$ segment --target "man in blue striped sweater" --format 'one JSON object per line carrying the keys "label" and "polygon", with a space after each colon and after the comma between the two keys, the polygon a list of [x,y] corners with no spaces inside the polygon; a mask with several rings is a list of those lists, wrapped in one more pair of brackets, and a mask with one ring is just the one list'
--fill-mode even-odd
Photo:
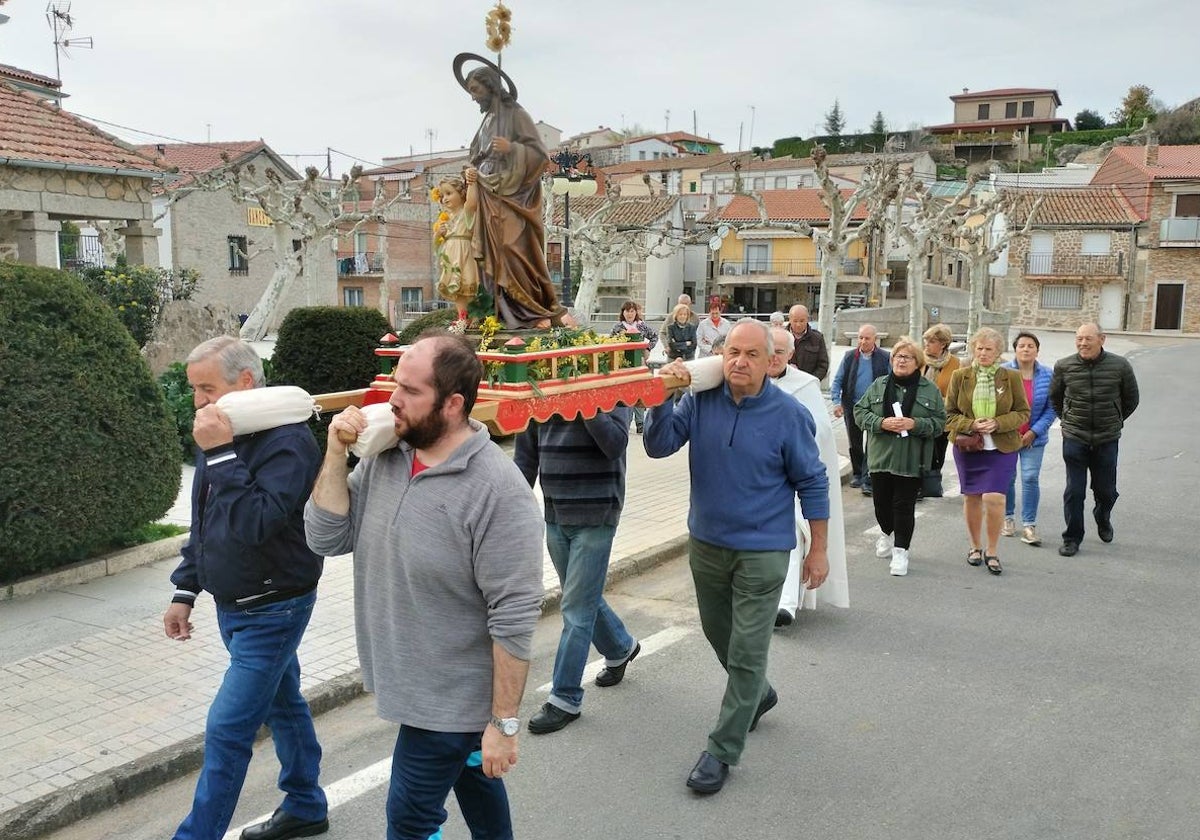
{"label": "man in blue striped sweater", "polygon": [[625,497],[626,453],[631,409],[619,406],[590,420],[554,418],[532,426],[516,440],[514,461],[532,487],[539,476],[543,495],[548,549],[562,586],[561,612],[563,628],[556,656],[550,698],[528,723],[529,732],[536,734],[554,733],[579,718],[584,691],[581,684],[590,644],[606,659],[606,666],[594,680],[602,688],[621,683],[628,663],[637,656],[641,648],[603,598],[611,547]]}

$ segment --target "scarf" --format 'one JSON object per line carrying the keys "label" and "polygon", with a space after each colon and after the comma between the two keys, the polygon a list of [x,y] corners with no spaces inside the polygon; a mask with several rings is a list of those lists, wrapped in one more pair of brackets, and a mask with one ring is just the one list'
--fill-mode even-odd
{"label": "scarf", "polygon": [[[926,358],[925,375],[932,380],[936,380],[937,375],[948,362],[951,354],[946,350],[941,356],[936,359],[927,355]],[[934,372],[930,376],[930,371]]]}
{"label": "scarf", "polygon": [[972,398],[972,409],[975,419],[983,419],[994,418],[996,413],[996,394],[995,379],[999,364],[995,363],[986,367],[975,364],[976,378],[975,386]]}
{"label": "scarf", "polygon": [[897,377],[894,371],[889,371],[885,385],[884,400],[884,409],[888,416],[892,416],[892,406],[896,402],[897,386],[902,387],[906,390],[901,401],[901,412],[904,417],[912,417],[918,389],[919,382],[921,377],[919,373],[915,372],[906,377]]}

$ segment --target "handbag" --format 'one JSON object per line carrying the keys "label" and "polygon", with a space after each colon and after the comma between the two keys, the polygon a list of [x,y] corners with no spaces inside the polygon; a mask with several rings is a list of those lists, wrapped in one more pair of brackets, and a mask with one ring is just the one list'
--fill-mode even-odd
{"label": "handbag", "polygon": [[962,452],[978,452],[984,450],[984,440],[982,435],[975,433],[970,433],[966,434],[956,434],[953,442],[955,447]]}

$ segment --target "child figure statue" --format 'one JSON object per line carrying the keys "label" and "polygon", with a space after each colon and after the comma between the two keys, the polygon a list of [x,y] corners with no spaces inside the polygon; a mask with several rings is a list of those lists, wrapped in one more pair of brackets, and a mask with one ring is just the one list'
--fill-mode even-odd
{"label": "child figure statue", "polygon": [[469,318],[466,306],[475,299],[479,289],[479,272],[473,246],[473,238],[478,202],[477,170],[467,167],[463,177],[446,177],[437,186],[443,211],[435,228],[438,258],[441,268],[438,291],[442,297],[455,303],[458,310],[458,320],[466,322]]}

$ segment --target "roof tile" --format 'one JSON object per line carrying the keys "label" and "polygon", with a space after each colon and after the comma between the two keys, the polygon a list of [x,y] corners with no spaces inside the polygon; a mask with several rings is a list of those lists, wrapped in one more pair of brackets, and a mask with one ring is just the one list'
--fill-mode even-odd
{"label": "roof tile", "polygon": [[[828,223],[830,214],[820,199],[821,189],[764,190],[757,193],[762,197],[769,221],[780,222],[815,222]],[[737,195],[718,213],[718,219],[724,221],[760,221],[759,206],[750,195]],[[859,221],[866,219],[867,211],[865,204],[859,203],[850,218]],[[839,191],[844,199],[852,195],[853,191],[844,189]]]}
{"label": "roof tile", "polygon": [[1015,197],[1017,202],[1009,220],[1016,226],[1023,226],[1035,201],[1041,196],[1042,202],[1033,221],[1033,227],[1085,225],[1132,225],[1141,220],[1139,216],[1117,188],[1106,187],[1003,190],[1003,194]]}

